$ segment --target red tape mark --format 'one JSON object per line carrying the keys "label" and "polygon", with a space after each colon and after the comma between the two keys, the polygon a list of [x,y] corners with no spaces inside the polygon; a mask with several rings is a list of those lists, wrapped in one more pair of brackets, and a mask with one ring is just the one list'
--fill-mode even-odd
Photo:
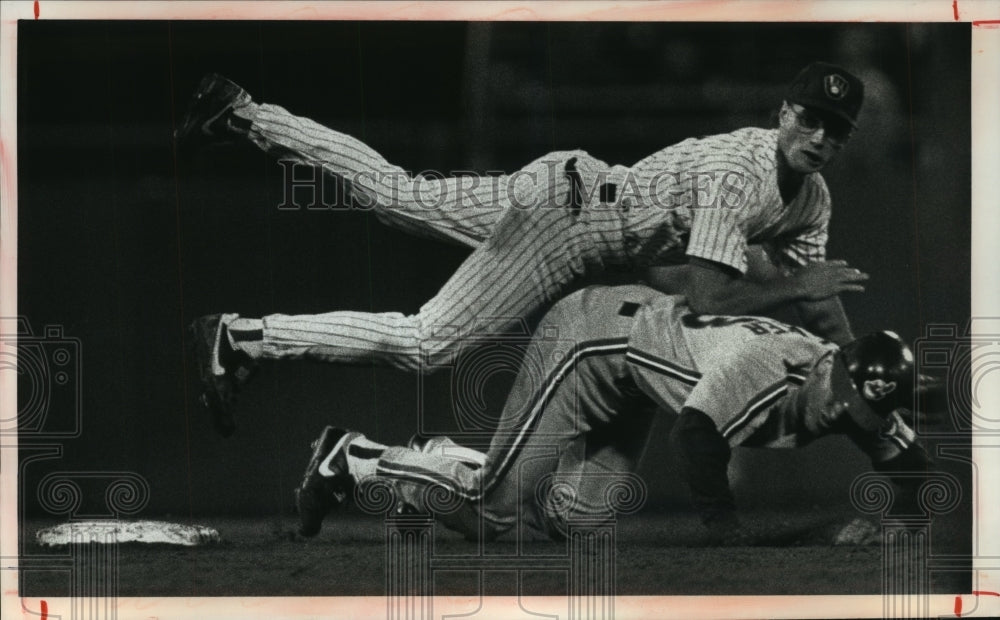
{"label": "red tape mark", "polygon": [[[963,603],[962,602],[961,596],[956,596],[954,603],[954,612],[955,616],[960,616],[962,612]],[[987,595],[996,596],[1000,597],[1000,593],[991,591],[972,591],[971,594],[975,596]]]}
{"label": "red tape mark", "polygon": [[38,19],[40,14],[40,7],[39,0],[35,0],[33,5],[34,17],[36,19]]}
{"label": "red tape mark", "polygon": [[[41,620],[47,620],[48,609],[46,600],[41,600],[40,603],[41,617],[40,615]],[[36,1],[36,7],[37,5],[37,0]]]}
{"label": "red tape mark", "polygon": [[1000,20],[975,20],[971,22],[973,27],[984,26],[988,26],[992,27],[995,26],[1000,25]]}
{"label": "red tape mark", "polygon": [[958,4],[958,0],[953,0],[953,8],[954,20],[957,21],[960,19],[959,14]]}

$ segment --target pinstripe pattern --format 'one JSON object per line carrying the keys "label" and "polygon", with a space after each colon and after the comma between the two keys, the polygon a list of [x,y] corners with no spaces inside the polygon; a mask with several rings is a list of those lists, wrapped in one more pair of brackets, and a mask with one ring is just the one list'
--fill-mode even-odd
{"label": "pinstripe pattern", "polygon": [[388,162],[372,148],[350,136],[325,127],[307,118],[295,116],[279,106],[268,104],[251,104],[235,112],[251,120],[249,138],[266,152],[306,165],[320,167],[351,182],[350,190],[363,205],[372,207],[383,222],[410,232],[435,235],[443,232],[449,237],[474,247],[491,235],[498,221],[511,206],[566,205],[570,182],[564,172],[564,163],[575,156],[581,173],[590,177],[607,170],[607,165],[582,151],[553,152],[535,160],[516,173],[489,177],[413,177],[402,168]]}
{"label": "pinstripe pattern", "polygon": [[400,167],[389,163],[378,153],[357,139],[325,127],[309,119],[292,115],[283,108],[269,104],[252,104],[235,112],[252,120],[249,136],[262,150],[312,166],[318,166],[351,182],[350,190],[362,204],[373,206],[378,217],[386,223],[412,233],[438,237],[442,233],[473,248],[489,235],[509,202],[507,177],[499,177],[486,182],[476,178],[479,187],[474,187],[472,178],[415,179]]}
{"label": "pinstripe pattern", "polygon": [[825,259],[826,228],[830,212],[829,194],[820,174],[809,174],[798,196],[788,205],[783,204],[777,184],[777,130],[746,128],[731,133],[684,141],[664,149],[636,163],[630,171],[636,183],[636,208],[630,209],[625,232],[629,253],[635,263],[645,265],[666,261],[686,244],[686,254],[728,265],[742,272],[746,271],[745,249],[748,243],[772,242],[780,252],[799,264]]}
{"label": "pinstripe pattern", "polygon": [[[744,270],[746,242],[770,240],[777,250],[798,263],[823,258],[830,201],[819,175],[812,175],[792,205],[783,205],[776,186],[776,131],[750,128],[719,136],[687,140],[653,154],[629,169],[619,165],[612,168],[582,151],[555,152],[534,161],[515,174],[490,177],[414,178],[360,141],[270,104],[250,104],[234,111],[250,122],[249,138],[266,151],[344,177],[353,196],[386,223],[414,234],[455,241],[474,250],[438,293],[413,316],[345,311],[303,316],[272,315],[264,319],[264,357],[308,357],[340,363],[379,363],[413,371],[431,371],[444,354],[461,350],[464,336],[486,329],[500,329],[573,290],[579,277],[609,264],[639,266],[674,262],[686,252]],[[568,208],[570,185],[563,163],[574,157],[583,182],[584,208],[578,213]],[[619,187],[615,205],[597,203],[598,187],[607,180]]]}
{"label": "pinstripe pattern", "polygon": [[529,211],[511,210],[498,226],[497,234],[489,238],[468,257],[437,294],[414,315],[406,316],[399,313],[378,314],[343,311],[324,314],[295,316],[273,315],[264,318],[264,357],[308,357],[329,361],[347,363],[379,362],[412,371],[431,372],[445,355],[465,345],[454,334],[469,334],[508,327],[512,317],[523,316],[568,292],[572,281],[589,268],[597,267],[600,260],[593,252],[592,236],[586,225],[566,216],[563,210],[538,209]]}

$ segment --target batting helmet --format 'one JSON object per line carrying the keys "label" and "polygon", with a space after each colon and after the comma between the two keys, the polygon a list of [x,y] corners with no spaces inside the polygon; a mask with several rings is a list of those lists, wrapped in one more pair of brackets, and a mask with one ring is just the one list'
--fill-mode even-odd
{"label": "batting helmet", "polygon": [[890,331],[882,331],[866,335],[853,341],[842,348],[843,359],[849,375],[856,389],[872,410],[881,416],[886,416],[896,408],[911,408],[913,399],[913,384],[914,360],[912,352],[905,342],[896,334]]}

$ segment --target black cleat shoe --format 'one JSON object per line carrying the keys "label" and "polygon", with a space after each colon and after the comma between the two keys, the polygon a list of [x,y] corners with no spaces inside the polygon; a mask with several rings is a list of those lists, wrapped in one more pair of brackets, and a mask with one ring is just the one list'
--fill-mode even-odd
{"label": "black cleat shoe", "polygon": [[319,438],[311,444],[313,451],[302,482],[295,492],[295,501],[300,521],[299,534],[306,537],[314,537],[320,530],[322,521],[329,512],[347,502],[354,488],[354,480],[349,473],[346,452],[348,444],[360,434],[327,425]]}
{"label": "black cleat shoe", "polygon": [[251,99],[248,93],[236,84],[221,76],[213,73],[203,78],[191,100],[187,111],[179,128],[175,130],[174,137],[178,146],[185,150],[216,140],[232,137],[241,131],[233,123],[232,109],[251,103]]}
{"label": "black cleat shoe", "polygon": [[235,314],[216,315],[199,317],[188,326],[189,337],[203,390],[198,402],[211,414],[215,430],[224,437],[230,437],[236,429],[235,419],[232,411],[239,388],[250,379],[257,365],[249,356],[232,348],[226,335],[226,325],[239,316]]}

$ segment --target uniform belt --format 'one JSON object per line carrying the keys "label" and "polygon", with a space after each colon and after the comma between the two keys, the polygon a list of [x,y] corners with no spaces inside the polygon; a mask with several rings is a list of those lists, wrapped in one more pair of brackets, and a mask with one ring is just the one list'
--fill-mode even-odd
{"label": "uniform belt", "polygon": [[[573,157],[568,160],[565,165],[565,171],[571,182],[569,201],[570,208],[577,214],[582,207],[584,199],[584,190],[582,177],[578,169],[576,168],[577,158]],[[605,204],[614,203],[617,197],[617,185],[610,182],[606,182],[599,186],[598,194],[600,202]],[[622,210],[627,210],[627,206],[621,205]]]}

